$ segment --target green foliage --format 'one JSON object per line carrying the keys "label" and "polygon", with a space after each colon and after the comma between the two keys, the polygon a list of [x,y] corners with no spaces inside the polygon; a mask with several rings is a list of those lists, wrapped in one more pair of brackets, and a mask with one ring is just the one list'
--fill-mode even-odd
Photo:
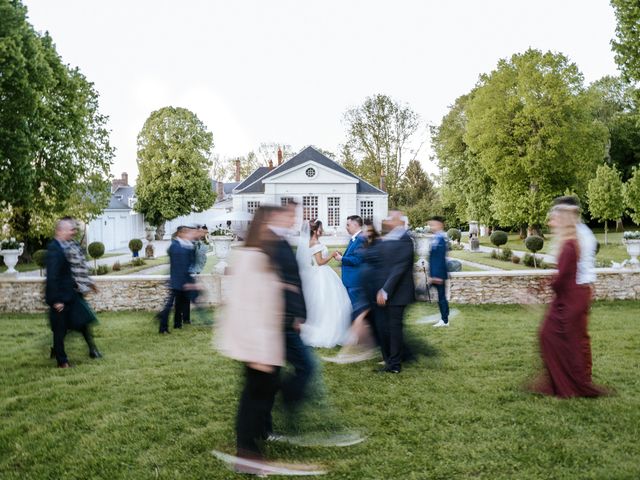
{"label": "green foliage", "polygon": [[362,105],[347,111],[345,115],[345,122],[347,129],[347,150],[342,152],[343,162],[347,162],[352,167],[352,171],[374,185],[378,185],[380,177],[383,171],[386,177],[386,186],[391,206],[397,205],[405,153],[408,153],[408,142],[417,130],[419,122],[417,114],[409,107],[385,95],[378,94],[366,98]]}
{"label": "green foliage", "polygon": [[463,140],[493,182],[491,207],[499,223],[507,225],[528,225],[536,228],[544,223],[552,199],[570,188],[579,194],[584,192],[590,174],[603,155],[607,139],[607,131],[604,125],[593,118],[592,97],[584,93],[582,73],[564,55],[530,49],[507,60],[501,60],[493,72],[482,76],[465,109],[466,123]]}
{"label": "green foliage", "polygon": [[43,270],[46,266],[46,263],[47,251],[43,249],[38,249],[40,250],[35,251],[32,257],[32,260],[38,265],[40,272],[41,276]]}
{"label": "green foliage", "polygon": [[87,222],[105,208],[109,198],[109,172],[114,150],[108,143],[107,118],[98,110],[98,93],[80,71],[63,63],[48,32],[40,35],[27,21],[26,8],[18,1],[0,0],[0,100],[0,209],[11,211],[10,225],[13,234],[26,241],[28,250],[40,242],[40,237],[51,234],[56,218],[68,214]]}
{"label": "green foliage", "polygon": [[403,176],[400,184],[400,188],[397,193],[396,198],[397,205],[401,205],[406,206],[415,205],[424,199],[429,204],[434,205],[437,200],[437,193],[433,181],[424,170],[419,161],[414,159],[409,162]]}
{"label": "green foliage", "polygon": [[87,250],[90,256],[90,257],[94,259],[94,271],[98,268],[96,260],[103,256],[105,251],[105,245],[101,242],[93,242],[88,245]]}
{"label": "green foliage", "polygon": [[452,228],[447,231],[447,233],[448,237],[453,241],[455,241],[459,243],[461,239],[461,233],[460,229]]}
{"label": "green foliage", "polygon": [[130,265],[130,266],[135,267],[137,267],[142,266],[146,264],[145,260],[141,258],[135,258],[131,260]]}
{"label": "green foliage", "polygon": [[423,198],[416,204],[409,206],[404,206],[403,208],[406,212],[410,225],[415,226],[426,225],[430,217],[436,214],[440,213],[441,207],[437,198],[432,201],[428,198]]}
{"label": "green foliage", "polygon": [[501,246],[506,244],[508,240],[508,235],[506,232],[499,230],[495,230],[491,233],[490,238],[490,240],[492,244],[499,248]]}
{"label": "green foliage", "polygon": [[640,226],[640,168],[634,166],[631,178],[624,184],[624,202],[634,223]]}
{"label": "green foliage", "polygon": [[105,275],[109,273],[109,267],[106,265],[98,265],[93,268],[90,269],[90,274],[93,275]]}
{"label": "green foliage", "polygon": [[501,252],[500,259],[504,261],[511,261],[513,254],[512,250],[508,247],[504,247]]}
{"label": "green foliage", "polygon": [[121,270],[122,268],[122,267],[119,261],[115,261],[112,266],[112,271],[116,272]]}
{"label": "green foliage", "polygon": [[612,47],[615,54],[615,59],[626,79],[632,81],[640,81],[640,38],[638,26],[640,23],[640,6],[636,0],[610,0],[615,12],[617,22],[616,31],[616,37],[612,42]]}
{"label": "green foliage", "polygon": [[544,247],[544,240],[542,237],[535,235],[530,235],[525,240],[525,245],[527,249],[535,254],[539,251]]}
{"label": "green foliage", "polygon": [[139,174],[136,191],[138,199],[135,209],[144,214],[146,219],[151,225],[160,226],[166,221],[194,211],[199,212],[210,208],[215,199],[215,193],[212,189],[209,173],[212,163],[210,159],[213,146],[213,136],[193,112],[183,108],[165,107],[151,113],[138,136],[138,160]]}
{"label": "green foliage", "polygon": [[141,239],[133,238],[135,239],[131,239],[128,245],[128,247],[131,251],[133,253],[139,252],[142,248],[143,247],[143,243]]}
{"label": "green foliage", "polygon": [[605,222],[605,244],[609,244],[607,236],[608,231],[607,220],[615,220],[621,217],[624,211],[624,205],[623,184],[619,173],[615,167],[611,167],[607,165],[600,165],[597,169],[595,177],[589,182],[587,194],[589,202],[589,210],[593,218]]}

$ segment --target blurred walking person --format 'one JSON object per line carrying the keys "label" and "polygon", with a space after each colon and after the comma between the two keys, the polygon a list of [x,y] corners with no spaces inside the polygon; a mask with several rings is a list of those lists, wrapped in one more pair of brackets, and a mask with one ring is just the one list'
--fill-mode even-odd
{"label": "blurred walking person", "polygon": [[91,330],[91,324],[97,321],[94,313],[84,299],[84,295],[91,291],[98,291],[94,283],[90,278],[85,256],[78,243],[73,240],[77,230],[76,221],[68,216],[57,222],[55,229],[55,238],[48,243],[46,262],[46,302],[50,307],[49,316],[53,337],[52,357],[55,357],[59,368],[69,368],[70,366],[64,347],[64,340],[68,330],[76,330],[82,334],[89,348],[89,354],[91,358],[98,358],[102,357],[95,344]]}
{"label": "blurred walking person", "polygon": [[197,293],[198,288],[192,275],[195,258],[195,251],[193,242],[198,234],[196,229],[190,226],[179,226],[175,238],[171,242],[168,252],[170,259],[170,270],[169,291],[163,310],[158,314],[160,334],[169,334],[168,321],[170,312],[175,302],[174,329],[181,329],[182,325],[191,323],[190,314],[190,303]]}
{"label": "blurred walking person", "polygon": [[429,220],[428,224],[435,235],[432,241],[429,257],[429,282],[436,290],[438,298],[438,305],[441,318],[433,327],[447,327],[449,324],[449,305],[446,296],[446,284],[448,280],[448,276],[447,261],[446,257],[448,248],[447,236],[444,232],[444,218],[438,216],[434,216]]}
{"label": "blurred walking person", "polygon": [[558,244],[558,272],[552,283],[554,297],[541,327],[539,335],[541,353],[544,366],[544,372],[531,387],[534,391],[563,398],[574,397],[596,397],[606,393],[605,389],[592,383],[590,368],[590,353],[588,359],[584,352],[584,340],[588,338],[586,321],[591,300],[591,291],[590,286],[576,283],[580,256],[580,248],[577,236],[579,209],[576,205],[558,204],[551,209],[549,223]]}

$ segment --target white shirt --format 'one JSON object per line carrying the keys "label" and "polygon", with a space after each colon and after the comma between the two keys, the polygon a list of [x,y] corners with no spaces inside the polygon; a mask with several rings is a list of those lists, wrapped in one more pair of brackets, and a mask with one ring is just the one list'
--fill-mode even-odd
{"label": "white shirt", "polygon": [[597,241],[591,230],[583,223],[578,223],[577,227],[577,238],[580,250],[580,254],[577,265],[576,283],[580,285],[594,283],[596,280],[595,265],[595,261]]}
{"label": "white shirt", "polygon": [[189,249],[193,249],[195,247],[194,246],[193,242],[186,240],[183,239],[178,236],[176,236],[176,240],[180,243],[182,247]]}
{"label": "white shirt", "polygon": [[355,240],[358,236],[359,235],[362,233],[362,230],[360,230],[358,231],[352,235],[351,240],[351,241],[355,241]]}

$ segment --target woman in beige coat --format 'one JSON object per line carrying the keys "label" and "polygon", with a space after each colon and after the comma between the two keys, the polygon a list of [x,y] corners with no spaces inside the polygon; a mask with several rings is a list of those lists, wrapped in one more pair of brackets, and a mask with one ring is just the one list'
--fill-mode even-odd
{"label": "woman in beige coat", "polygon": [[275,207],[263,207],[257,211],[251,224],[244,247],[234,249],[231,264],[231,276],[227,302],[218,321],[216,343],[221,354],[245,363],[245,381],[239,405],[236,422],[237,450],[238,458],[262,460],[260,444],[267,437],[266,426],[278,388],[279,370],[285,363],[285,344],[283,319],[284,297],[281,282],[269,258],[262,250],[268,221]]}

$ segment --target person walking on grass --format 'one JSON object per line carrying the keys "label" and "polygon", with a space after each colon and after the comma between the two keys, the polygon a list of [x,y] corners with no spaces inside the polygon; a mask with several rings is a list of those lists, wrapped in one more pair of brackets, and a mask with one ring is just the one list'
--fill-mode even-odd
{"label": "person walking on grass", "polygon": [[68,330],[76,330],[82,334],[89,348],[89,356],[94,359],[103,357],[96,347],[90,326],[97,321],[95,315],[84,299],[84,295],[90,291],[97,292],[97,288],[89,276],[85,258],[80,246],[74,239],[77,232],[76,222],[73,218],[65,217],[57,222],[55,229],[55,238],[48,243],[46,262],[46,275],[45,298],[50,308],[49,314],[50,324],[53,335],[53,347],[50,355],[55,358],[59,368],[69,368],[70,366],[64,347],[64,340]]}
{"label": "person walking on grass", "polygon": [[436,290],[438,298],[438,304],[441,318],[433,327],[447,327],[449,324],[449,305],[446,296],[446,285],[448,278],[447,262],[446,257],[448,248],[448,244],[446,236],[444,232],[444,221],[443,217],[437,216],[433,216],[428,223],[434,235],[431,245],[429,260],[429,276],[430,283]]}
{"label": "person walking on grass", "polygon": [[169,334],[168,319],[175,302],[174,329],[181,329],[182,325],[191,323],[190,316],[190,304],[198,289],[192,274],[195,257],[195,252],[193,242],[198,235],[198,231],[190,226],[179,226],[175,238],[171,242],[168,252],[170,259],[170,272],[169,291],[163,310],[158,314],[160,334]]}

